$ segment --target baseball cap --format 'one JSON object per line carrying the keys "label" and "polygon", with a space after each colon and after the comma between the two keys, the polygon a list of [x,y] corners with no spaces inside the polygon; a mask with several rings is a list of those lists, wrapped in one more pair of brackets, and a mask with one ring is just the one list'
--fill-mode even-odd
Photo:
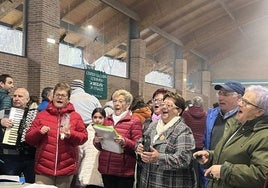
{"label": "baseball cap", "polygon": [[72,81],[70,85],[71,89],[73,89],[73,90],[77,88],[81,88],[84,89],[84,82],[82,80],[76,79]]}
{"label": "baseball cap", "polygon": [[241,83],[237,81],[232,80],[227,82],[223,84],[221,84],[215,85],[214,89],[217,90],[221,90],[219,89],[223,88],[227,91],[231,92],[235,92],[239,94],[244,95],[245,89],[245,88]]}

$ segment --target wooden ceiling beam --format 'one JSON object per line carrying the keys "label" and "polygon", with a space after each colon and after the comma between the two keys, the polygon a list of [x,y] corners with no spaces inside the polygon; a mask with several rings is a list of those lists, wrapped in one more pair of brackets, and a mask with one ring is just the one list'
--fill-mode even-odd
{"label": "wooden ceiling beam", "polygon": [[1,2],[0,0],[0,5],[1,9],[0,14],[0,19],[2,19],[4,17],[11,11],[17,7],[21,4],[22,4],[24,0],[11,0],[13,1],[6,0],[2,0]]}
{"label": "wooden ceiling beam", "polygon": [[20,27],[21,25],[22,27],[23,21],[23,17],[20,18],[20,19],[16,21],[17,22],[12,25],[12,29],[16,29]]}
{"label": "wooden ceiling beam", "polygon": [[208,61],[208,57],[194,49],[191,49],[190,52],[195,55],[201,58],[202,59],[206,62]]}
{"label": "wooden ceiling beam", "polygon": [[81,26],[89,25],[88,24],[89,22],[92,17],[96,15],[101,11],[103,11],[103,9],[107,6],[105,5],[101,4],[103,5],[97,7],[93,10],[89,12],[86,16],[79,21],[76,25]]}
{"label": "wooden ceiling beam", "polygon": [[69,6],[64,10],[63,10],[61,15],[60,16],[61,19],[65,17],[67,15],[72,11],[77,8],[77,7],[83,3],[84,3],[85,0],[75,0],[77,1],[73,1],[75,2]]}
{"label": "wooden ceiling beam", "polygon": [[150,29],[151,30],[156,33],[167,39],[172,42],[180,46],[183,46],[183,43],[178,39],[172,35],[164,31],[158,27],[154,26],[151,26]]}
{"label": "wooden ceiling beam", "polygon": [[140,16],[135,12],[131,10],[121,3],[115,0],[99,0],[102,2],[108,5],[118,11],[122,13],[130,18],[131,18],[136,21],[141,21]]}
{"label": "wooden ceiling beam", "polygon": [[[152,31],[157,33],[163,37],[178,45],[182,47],[183,47],[183,43],[178,39],[172,35],[166,32],[155,26],[153,26],[149,28],[152,30]],[[201,58],[206,61],[209,59],[207,57],[196,50],[192,49],[193,50],[190,50],[193,54]]]}
{"label": "wooden ceiling beam", "polygon": [[245,32],[243,30],[241,26],[239,26],[235,17],[231,11],[227,6],[226,3],[225,3],[221,0],[217,0],[225,11],[229,16],[230,18],[231,16],[231,18],[235,23],[238,29],[242,34],[246,39],[246,37]]}

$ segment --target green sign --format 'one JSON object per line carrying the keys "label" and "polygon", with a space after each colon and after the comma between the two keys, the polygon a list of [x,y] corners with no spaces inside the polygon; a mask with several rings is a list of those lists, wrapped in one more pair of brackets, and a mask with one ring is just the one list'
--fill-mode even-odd
{"label": "green sign", "polygon": [[87,69],[86,71],[85,69],[84,80],[84,84],[85,92],[86,92],[93,95],[99,99],[107,99],[107,74],[103,72],[94,70],[92,69]]}

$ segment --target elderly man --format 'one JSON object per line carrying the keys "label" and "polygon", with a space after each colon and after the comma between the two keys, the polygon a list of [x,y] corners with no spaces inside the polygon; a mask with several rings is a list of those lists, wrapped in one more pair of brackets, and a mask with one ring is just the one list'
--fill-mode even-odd
{"label": "elderly man", "polygon": [[224,126],[227,120],[228,119],[236,114],[238,109],[238,101],[244,94],[245,89],[243,85],[237,81],[235,81],[231,80],[223,84],[215,85],[214,89],[218,91],[217,96],[218,94],[218,102],[219,106],[215,108],[209,110],[207,114],[206,124],[206,128],[204,140],[204,145],[205,149],[213,150],[221,137],[222,137],[224,130]]}
{"label": "elderly man", "polygon": [[[35,149],[25,144],[20,150],[8,148],[4,147],[0,149],[0,158],[3,162],[4,163],[0,165],[0,174],[3,175],[20,175],[23,173],[25,177],[26,182],[30,183],[34,183],[35,179],[34,170],[33,172],[34,165],[34,161]],[[13,107],[23,109],[26,107],[28,103],[30,98],[29,96],[29,92],[24,88],[19,88],[17,89],[16,89],[13,95]],[[1,121],[1,131],[6,129],[12,127],[12,119],[7,118],[3,118]],[[2,141],[3,139],[3,133],[2,132],[0,140]]]}

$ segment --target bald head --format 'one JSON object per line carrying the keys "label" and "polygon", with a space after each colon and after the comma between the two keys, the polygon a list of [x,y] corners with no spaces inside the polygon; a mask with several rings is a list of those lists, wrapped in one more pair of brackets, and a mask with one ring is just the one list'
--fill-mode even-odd
{"label": "bald head", "polygon": [[28,90],[24,88],[19,88],[17,89],[16,89],[13,95],[13,106],[19,108],[25,108],[30,99]]}

